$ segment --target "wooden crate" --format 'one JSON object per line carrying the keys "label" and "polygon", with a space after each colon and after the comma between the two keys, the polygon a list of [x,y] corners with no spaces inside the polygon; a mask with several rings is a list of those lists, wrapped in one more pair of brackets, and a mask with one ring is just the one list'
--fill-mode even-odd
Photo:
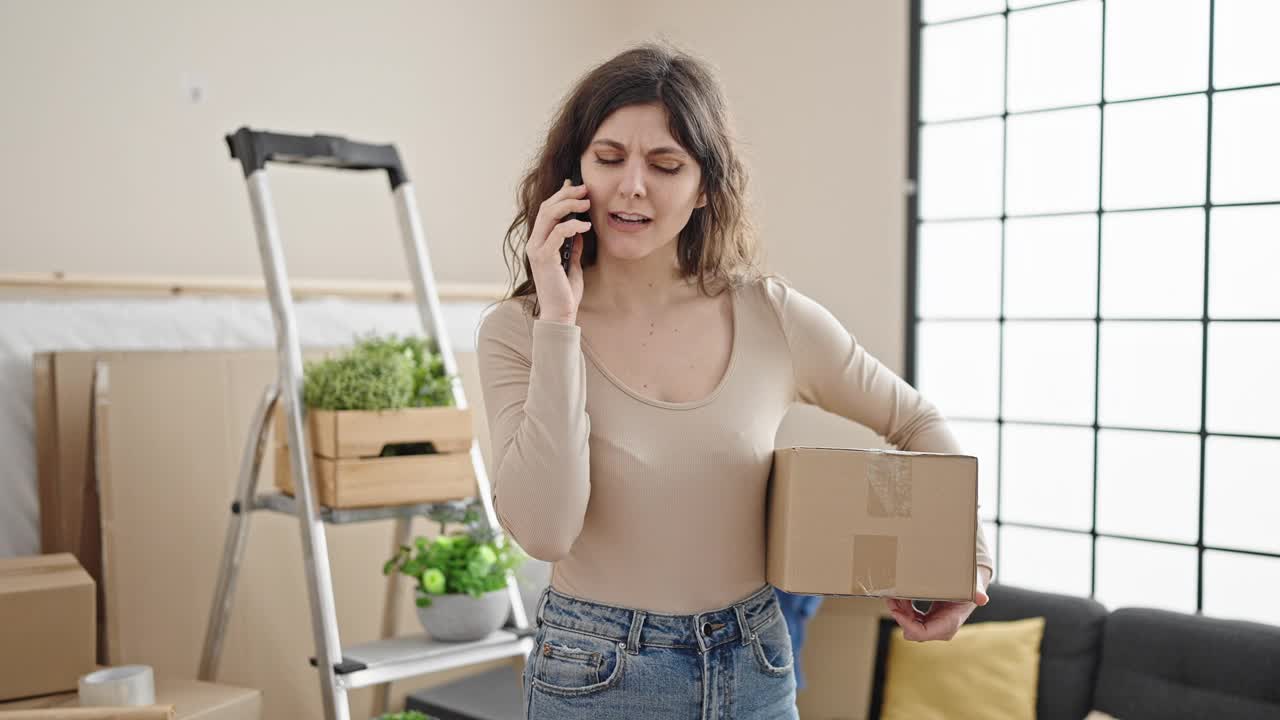
{"label": "wooden crate", "polygon": [[[469,452],[473,437],[472,412],[447,406],[386,411],[336,411],[312,410],[307,413],[307,430],[312,451],[313,481],[321,505],[336,508],[348,508],[446,501],[474,496],[477,489]],[[276,487],[292,496],[294,486],[284,422],[284,412],[276,412]],[[431,442],[436,453],[378,457],[385,445]]]}

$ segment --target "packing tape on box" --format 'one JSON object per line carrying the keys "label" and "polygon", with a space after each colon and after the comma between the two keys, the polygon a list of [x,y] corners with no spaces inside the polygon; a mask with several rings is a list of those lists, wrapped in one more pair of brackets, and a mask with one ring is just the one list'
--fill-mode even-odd
{"label": "packing tape on box", "polygon": [[912,461],[910,457],[882,452],[876,452],[870,456],[866,469],[867,499],[867,513],[870,518],[897,518],[910,519],[912,511]]}
{"label": "packing tape on box", "polygon": [[852,552],[850,594],[866,596],[892,595],[896,582],[898,543],[898,537],[893,535],[864,535],[860,534],[853,537]]}
{"label": "packing tape on box", "polygon": [[125,665],[92,672],[80,678],[78,690],[79,699],[81,707],[101,707],[142,706],[155,704],[154,670],[148,665]]}

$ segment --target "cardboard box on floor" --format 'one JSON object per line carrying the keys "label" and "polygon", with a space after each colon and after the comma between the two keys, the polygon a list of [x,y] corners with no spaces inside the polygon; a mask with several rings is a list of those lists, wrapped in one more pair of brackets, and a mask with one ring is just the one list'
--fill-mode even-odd
{"label": "cardboard box on floor", "polygon": [[[195,677],[243,447],[252,412],[276,370],[273,350],[245,351],[119,352],[62,352],[37,358],[38,445],[45,544],[59,543],[90,556],[103,555],[104,632],[109,638],[104,664],[144,663],[169,677]],[[306,659],[314,653],[298,523],[292,516],[255,512],[217,681],[263,690],[264,717],[321,717],[319,680]],[[393,550],[392,521],[326,528],[340,631],[345,644],[365,642],[379,638],[386,584],[380,566]],[[93,365],[99,358],[109,363],[109,398],[99,431],[106,439],[100,504],[101,544],[81,540],[98,522],[98,499],[91,493],[94,450],[89,425]],[[437,684],[513,661],[497,662],[393,684],[391,708],[402,706],[406,691]],[[480,400],[474,353],[457,354],[468,399],[477,407]],[[402,632],[419,630],[410,588],[403,582],[397,618]],[[373,706],[373,688],[350,692],[353,719],[369,716]],[[259,490],[271,491],[274,458],[268,453],[261,471]],[[488,451],[487,426],[483,412],[473,414],[483,453]],[[417,519],[413,532],[432,535],[436,524]]]}
{"label": "cardboard box on floor", "polygon": [[775,450],[769,497],[767,577],[770,584],[792,593],[969,601],[973,596],[976,573],[977,459],[972,456],[865,449],[792,447]]}
{"label": "cardboard box on floor", "polygon": [[7,710],[0,709],[4,714],[5,720],[176,720],[174,708],[170,705],[151,705],[153,706],[84,708],[78,707]]}
{"label": "cardboard box on floor", "polygon": [[[157,677],[156,706],[129,710],[117,708],[85,708],[69,712],[80,707],[77,692],[64,693],[10,703],[0,703],[0,712],[4,718],[12,720],[63,717],[87,720],[103,720],[118,718],[122,720],[152,720],[158,718],[172,717],[176,720],[262,720],[262,694],[260,690],[194,681],[170,681],[163,677]],[[167,711],[171,706],[173,715]]]}
{"label": "cardboard box on floor", "polygon": [[95,583],[71,554],[58,554],[0,559],[0,701],[76,689],[81,676],[93,670],[95,663]]}

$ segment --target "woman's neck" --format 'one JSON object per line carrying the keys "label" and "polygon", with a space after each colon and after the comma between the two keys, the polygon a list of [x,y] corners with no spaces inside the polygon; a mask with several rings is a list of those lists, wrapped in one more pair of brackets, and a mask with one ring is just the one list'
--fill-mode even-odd
{"label": "woman's neck", "polygon": [[628,314],[658,310],[688,298],[692,285],[688,279],[682,277],[675,253],[674,242],[645,257],[633,260],[623,260],[602,254],[597,257],[597,262],[584,272],[584,296],[580,307],[590,312],[617,314]]}

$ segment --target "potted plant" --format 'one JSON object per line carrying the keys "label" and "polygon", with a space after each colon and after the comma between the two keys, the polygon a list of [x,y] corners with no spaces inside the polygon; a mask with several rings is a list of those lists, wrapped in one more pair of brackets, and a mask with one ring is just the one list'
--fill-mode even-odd
{"label": "potted plant", "polygon": [[[518,547],[480,521],[480,504],[478,500],[440,504],[430,512],[429,517],[440,523],[440,533],[433,539],[417,537],[413,546],[401,546],[395,555],[384,564],[383,574],[397,571],[414,579],[419,618],[425,630],[435,639],[448,642],[474,641],[485,638],[503,625],[510,610],[507,582],[510,572],[525,559]],[[447,523],[461,523],[464,529],[446,534]]]}
{"label": "potted plant", "polygon": [[[357,338],[353,348],[339,355],[306,364],[303,392],[314,482],[321,505],[343,508],[437,502],[474,496],[475,478],[469,451],[474,437],[471,410],[455,407],[451,386],[454,378],[445,372],[443,359],[434,340],[412,337],[370,335]],[[282,412],[277,412],[276,486],[289,495],[295,491]]]}
{"label": "potted plant", "polygon": [[372,333],[357,338],[353,348],[339,356],[306,363],[303,397],[307,407],[330,410],[382,410],[415,407],[452,406],[451,377],[445,374],[443,360],[435,340],[412,336],[400,337],[394,334],[383,336]]}

